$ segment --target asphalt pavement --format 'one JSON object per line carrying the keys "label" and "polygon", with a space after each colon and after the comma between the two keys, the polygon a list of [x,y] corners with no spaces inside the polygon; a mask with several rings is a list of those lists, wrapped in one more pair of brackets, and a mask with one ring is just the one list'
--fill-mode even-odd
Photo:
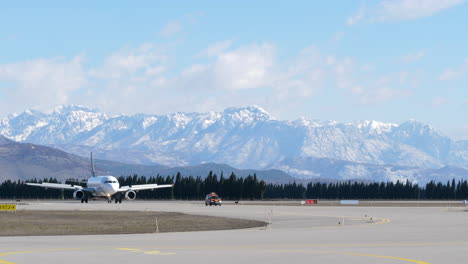
{"label": "asphalt pavement", "polygon": [[79,264],[86,263],[217,263],[223,264],[236,263],[390,263],[468,263],[468,213],[465,207],[408,207],[396,206],[388,207],[370,206],[366,207],[348,206],[287,206],[257,203],[253,205],[227,202],[221,206],[205,206],[203,202],[157,201],[135,201],[118,204],[109,204],[105,201],[91,201],[87,205],[74,201],[27,201],[18,205],[18,210],[106,210],[167,211],[259,220],[269,223],[265,227],[239,230],[168,233],[158,233],[134,235],[105,235],[18,237],[0,237],[0,263],[6,264],[55,263]]}

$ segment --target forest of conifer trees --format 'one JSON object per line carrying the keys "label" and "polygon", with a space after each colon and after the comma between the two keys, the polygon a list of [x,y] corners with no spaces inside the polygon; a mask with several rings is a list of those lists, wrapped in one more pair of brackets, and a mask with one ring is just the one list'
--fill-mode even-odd
{"label": "forest of conifer trees", "polygon": [[[244,178],[238,177],[233,173],[228,177],[210,172],[206,177],[183,176],[179,173],[174,176],[162,176],[148,177],[136,175],[118,178],[120,186],[140,184],[174,184],[174,188],[167,188],[150,191],[138,191],[137,199],[147,200],[160,199],[195,200],[202,200],[208,192],[217,192],[224,200],[251,200],[274,199],[375,199],[398,200],[425,200],[468,199],[468,182],[464,180],[457,181],[453,180],[444,183],[432,181],[422,186],[408,182],[392,182],[368,183],[351,181],[331,183],[300,183],[294,182],[281,184],[277,183],[267,183],[263,180],[259,180],[255,174]],[[13,181],[7,180],[0,184],[0,199],[72,199],[72,192],[27,186],[24,181]],[[40,180],[33,180],[28,182],[58,182],[55,178]]]}

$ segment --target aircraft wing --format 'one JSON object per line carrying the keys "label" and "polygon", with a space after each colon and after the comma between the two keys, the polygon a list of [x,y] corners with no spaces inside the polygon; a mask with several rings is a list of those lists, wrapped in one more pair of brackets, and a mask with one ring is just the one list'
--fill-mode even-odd
{"label": "aircraft wing", "polygon": [[87,181],[85,180],[77,181],[79,180],[68,179],[70,180],[67,180],[66,179],[65,184],[76,185],[77,185],[85,187],[87,185]]}
{"label": "aircraft wing", "polygon": [[79,190],[88,189],[86,188],[81,187],[83,186],[75,185],[63,184],[53,183],[25,183],[28,185],[32,186],[36,186],[44,188],[58,189],[71,190]]}
{"label": "aircraft wing", "polygon": [[149,190],[161,188],[166,188],[173,187],[173,184],[167,184],[163,185],[155,184],[144,184],[142,185],[123,186],[117,191],[123,192],[128,191],[132,191]]}

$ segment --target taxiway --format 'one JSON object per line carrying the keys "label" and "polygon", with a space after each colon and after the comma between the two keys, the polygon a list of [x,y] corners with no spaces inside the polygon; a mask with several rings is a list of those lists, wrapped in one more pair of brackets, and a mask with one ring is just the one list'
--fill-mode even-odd
{"label": "taxiway", "polygon": [[464,207],[389,207],[281,206],[256,204],[250,205],[227,203],[220,207],[206,207],[203,202],[185,202],[137,201],[110,205],[103,201],[97,201],[87,204],[81,204],[74,201],[64,202],[27,202],[23,205],[18,206],[18,210],[129,210],[168,211],[259,220],[272,223],[261,228],[239,230],[123,235],[27,237],[0,237],[0,263],[13,264],[46,263],[50,264],[61,263],[73,264],[92,263],[205,263],[209,262],[222,264],[241,263],[414,263],[422,264],[433,263],[466,263],[468,256],[468,213]]}

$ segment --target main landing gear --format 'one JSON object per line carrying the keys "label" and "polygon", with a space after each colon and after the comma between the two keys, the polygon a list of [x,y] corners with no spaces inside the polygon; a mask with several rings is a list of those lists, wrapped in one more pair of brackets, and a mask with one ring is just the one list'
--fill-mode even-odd
{"label": "main landing gear", "polygon": [[114,195],[114,197],[113,197],[116,204],[118,203],[122,203],[123,195],[122,196],[119,192],[119,194]]}
{"label": "main landing gear", "polygon": [[[116,204],[118,203],[122,203],[122,199],[120,198],[115,198],[114,200]],[[112,199],[108,199],[108,203],[112,203]]]}
{"label": "main landing gear", "polygon": [[81,203],[88,203],[88,198],[82,198],[81,201]]}

